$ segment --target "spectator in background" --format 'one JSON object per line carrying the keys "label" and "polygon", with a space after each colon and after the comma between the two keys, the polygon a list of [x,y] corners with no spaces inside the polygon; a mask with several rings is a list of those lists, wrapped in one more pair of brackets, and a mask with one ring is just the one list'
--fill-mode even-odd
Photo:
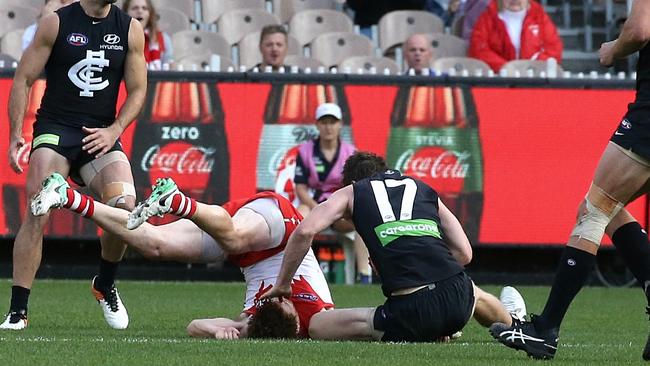
{"label": "spectator in background", "polygon": [[173,60],[172,42],[170,36],[158,29],[158,15],[151,1],[152,0],[125,0],[122,6],[123,11],[140,22],[145,32],[145,48],[144,52],[147,65],[150,69],[161,70],[163,63],[171,63]]}
{"label": "spectator in background", "polygon": [[287,32],[283,26],[279,25],[267,25],[261,29],[259,48],[262,58],[262,62],[253,67],[258,69],[263,72],[269,65],[275,73],[283,66],[286,73],[290,70],[290,66],[283,64],[288,51],[288,37]]}
{"label": "spectator in background", "polygon": [[430,63],[433,55],[431,43],[427,37],[423,34],[416,34],[411,35],[406,41],[403,46],[403,53],[407,68],[406,73],[409,73],[410,69],[413,69],[416,75],[422,75],[424,70],[428,70],[430,75],[434,73],[430,68]]}
{"label": "spectator in background", "polygon": [[479,59],[487,63],[497,73],[507,61],[519,59],[544,60],[554,58],[560,63],[563,45],[555,26],[540,4],[533,0],[492,0],[485,12],[480,16],[476,24],[470,40],[469,56]]}
{"label": "spectator in background", "polygon": [[24,32],[22,38],[22,50],[24,51],[29,45],[32,41],[36,32],[38,24],[38,19],[55,11],[62,7],[70,4],[76,0],[45,0],[44,4],[38,17],[36,22],[27,27]]}
{"label": "spectator in background", "polygon": [[[296,167],[294,179],[296,194],[300,202],[298,210],[303,216],[307,216],[312,209],[322,202],[328,199],[333,192],[342,187],[342,180],[343,166],[348,157],[352,155],[356,149],[353,145],[341,140],[342,114],[340,107],[332,103],[322,103],[316,110],[316,124],[319,134],[317,138],[304,143],[300,145],[296,161]],[[354,239],[355,252],[360,280],[363,283],[371,283],[371,271],[368,261],[369,256],[366,248],[359,236],[355,234]],[[340,220],[331,227],[336,231],[345,234],[353,232],[355,227],[347,220]]]}
{"label": "spectator in background", "polygon": [[461,14],[456,16],[463,16],[462,38],[469,41],[476,22],[480,16],[485,10],[489,4],[491,0],[467,0],[462,4]]}
{"label": "spectator in background", "polygon": [[425,0],[424,10],[428,11],[440,17],[443,21],[445,27],[451,27],[452,23],[461,10],[461,8],[466,0]]}

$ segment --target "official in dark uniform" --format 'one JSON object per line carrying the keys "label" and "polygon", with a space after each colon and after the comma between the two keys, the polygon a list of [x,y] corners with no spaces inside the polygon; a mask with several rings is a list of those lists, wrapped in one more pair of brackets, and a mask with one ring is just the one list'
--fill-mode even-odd
{"label": "official in dark uniform", "polygon": [[[351,218],[357,231],[368,248],[371,260],[381,279],[383,292],[387,299],[385,303],[376,308],[337,309],[315,315],[310,326],[310,337],[320,339],[374,339],[388,341],[431,342],[453,334],[461,330],[472,316],[476,305],[477,321],[486,326],[498,321],[510,324],[516,321],[496,298],[479,289],[464,272],[464,265],[470,262],[472,255],[471,246],[458,220],[441,202],[436,191],[418,179],[402,175],[399,171],[387,169],[385,161],[379,156],[364,152],[356,152],[346,161],[343,172],[345,186],[313,209],[309,216],[304,219],[290,238],[285,250],[285,255],[277,282],[265,297],[289,297],[291,278],[310,246],[314,236],[340,218]],[[519,294],[520,306],[525,306]]]}
{"label": "official in dark uniform", "polygon": [[[82,0],[60,9],[54,14],[42,18],[33,42],[25,52],[16,71],[9,100],[10,135],[9,156],[10,165],[15,172],[22,173],[17,154],[25,140],[22,135],[24,114],[31,86],[44,69],[47,84],[34,127],[26,189],[28,198],[36,193],[41,182],[52,173],[57,172],[89,187],[105,204],[130,210],[135,206],[135,191],[129,162],[123,152],[119,137],[127,126],[136,118],[144,102],[146,91],[146,66],[143,54],[144,34],[139,23],[111,4],[116,0]],[[0,329],[23,330],[27,325],[28,295],[41,260],[43,230],[48,216],[34,217],[28,209],[14,243],[13,262],[13,283],[10,310]],[[103,311],[105,319],[112,328],[123,329],[128,326],[128,315],[114,285],[115,272],[126,247],[117,237],[105,232],[101,239],[102,248],[99,274],[92,281],[92,291]],[[128,97],[116,117],[116,108],[119,85],[124,79]]]}
{"label": "official in dark uniform", "polygon": [[[594,266],[602,237],[606,232],[628,267],[642,286],[649,305],[646,310],[650,315],[650,246],[647,233],[624,207],[637,198],[650,192],[650,44],[650,1],[634,1],[629,16],[624,24],[619,39],[602,44],[599,53],[601,64],[608,67],[616,60],[625,58],[638,51],[636,97],[606,146],[595,171],[591,185],[578,210],[578,219],[563,252],[550,293],[542,313],[538,316],[532,316],[531,321],[508,326],[496,323],[489,331],[499,341],[509,347],[524,351],[533,358],[552,359],[555,355],[558,345],[559,330],[564,317],[572,301],[584,285]],[[642,359],[650,360],[650,336],[642,353]]]}

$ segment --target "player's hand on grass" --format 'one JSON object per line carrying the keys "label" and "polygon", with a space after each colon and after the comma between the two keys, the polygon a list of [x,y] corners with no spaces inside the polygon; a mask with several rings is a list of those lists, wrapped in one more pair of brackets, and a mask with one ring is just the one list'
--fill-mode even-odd
{"label": "player's hand on grass", "polygon": [[607,42],[601,44],[599,51],[599,60],[602,65],[608,67],[612,66],[614,61],[614,57],[613,53],[614,45],[616,44],[616,40]]}
{"label": "player's hand on grass", "polygon": [[10,144],[8,153],[9,155],[9,161],[10,165],[14,172],[21,174],[23,170],[19,163],[19,156],[18,156],[20,149],[24,146],[25,142],[24,138],[21,136],[15,136],[10,138]]}
{"label": "player's hand on grass", "polygon": [[271,288],[271,289],[260,296],[260,300],[269,300],[277,298],[290,298],[292,293],[290,284],[287,285],[277,284]]}
{"label": "player's hand on grass", "polygon": [[239,339],[239,334],[240,334],[239,330],[233,327],[221,327],[216,330],[215,334],[215,338],[218,339],[223,339],[232,340]]}
{"label": "player's hand on grass", "polygon": [[83,131],[88,134],[82,141],[83,144],[82,149],[86,151],[90,156],[94,154],[97,159],[107,153],[112,147],[120,136],[121,132],[116,130],[116,128],[111,126],[104,128],[93,128],[83,127]]}

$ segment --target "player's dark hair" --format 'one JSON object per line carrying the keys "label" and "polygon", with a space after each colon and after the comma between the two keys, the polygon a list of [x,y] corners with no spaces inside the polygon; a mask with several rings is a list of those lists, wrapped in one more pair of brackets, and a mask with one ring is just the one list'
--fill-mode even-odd
{"label": "player's dark hair", "polygon": [[357,151],[346,160],[343,170],[343,185],[345,186],[373,175],[373,174],[384,171],[388,169],[386,162],[383,158],[371,152]]}
{"label": "player's dark hair", "polygon": [[250,319],[248,323],[248,337],[253,338],[263,338],[286,339],[297,338],[298,324],[295,316],[286,312],[278,302],[266,302],[257,308],[256,312]]}

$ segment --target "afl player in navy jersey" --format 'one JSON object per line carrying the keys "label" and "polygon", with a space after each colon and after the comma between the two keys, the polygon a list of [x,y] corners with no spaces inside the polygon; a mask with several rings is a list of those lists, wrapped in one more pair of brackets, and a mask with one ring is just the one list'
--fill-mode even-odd
{"label": "afl player in navy jersey", "polygon": [[[287,244],[282,266],[275,285],[264,297],[289,297],[291,293],[291,279],[311,245],[314,235],[341,218],[351,219],[368,249],[371,261],[381,280],[386,302],[375,308],[334,309],[314,315],[310,324],[310,336],[317,339],[376,340],[399,342],[431,342],[447,338],[460,331],[472,316],[485,327],[497,322],[513,324],[525,315],[525,305],[522,297],[514,288],[508,287],[512,301],[500,301],[477,287],[465,273],[464,266],[472,259],[472,248],[458,220],[442,202],[436,191],[418,179],[402,175],[399,171],[387,169],[385,161],[375,154],[358,151],[346,160],[343,170],[343,183],[345,187],[338,190],[328,199],[314,208],[293,233]],[[507,309],[505,303],[512,303]]]}
{"label": "afl player in navy jersey", "polygon": [[[143,53],[144,34],[139,22],[125,14],[113,4],[116,0],[80,0],[58,10],[40,20],[34,40],[26,50],[15,73],[9,101],[10,137],[9,162],[14,172],[23,173],[18,163],[18,152],[24,144],[23,119],[31,86],[44,70],[46,77],[46,90],[37,113],[27,175],[26,195],[29,199],[37,192],[42,181],[51,174],[56,172],[88,187],[104,203],[129,210],[135,207],[135,192],[130,164],[122,150],[120,136],[126,127],[135,119],[142,107],[146,92],[146,66]],[[10,310],[0,329],[20,330],[27,326],[28,298],[41,259],[43,230],[48,216],[34,217],[28,208],[14,243],[13,262],[13,283]],[[98,276],[93,279],[91,289],[103,311],[105,319],[112,328],[123,329],[128,326],[128,315],[114,285],[115,272],[126,247],[118,238],[106,232],[101,238],[101,262]],[[118,90],[123,79],[128,95],[118,114],[116,110]],[[80,211],[93,210],[93,200],[83,200],[75,203]],[[43,189],[56,189],[45,182]]]}

